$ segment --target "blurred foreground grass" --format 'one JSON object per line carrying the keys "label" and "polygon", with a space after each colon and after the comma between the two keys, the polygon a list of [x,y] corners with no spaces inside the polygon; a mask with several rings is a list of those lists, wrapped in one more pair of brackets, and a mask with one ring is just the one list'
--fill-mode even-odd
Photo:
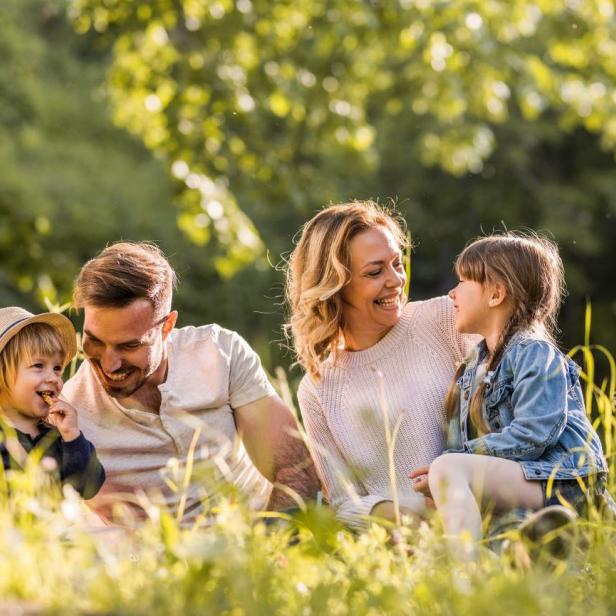
{"label": "blurred foreground grass", "polygon": [[[477,568],[462,571],[448,559],[437,527],[425,523],[417,532],[401,527],[395,546],[385,528],[375,525],[366,534],[354,535],[340,528],[329,508],[308,506],[292,518],[280,513],[273,525],[261,514],[251,513],[231,495],[219,498],[206,519],[191,528],[181,528],[173,515],[141,497],[147,520],[128,529],[93,528],[85,505],[70,490],[61,494],[46,472],[33,460],[24,471],[0,475],[0,614],[283,614],[511,614],[583,614],[587,616],[616,613],[616,522],[595,511],[578,525],[578,540],[568,560],[554,564],[537,563],[527,570],[518,567],[513,559],[483,551]],[[614,491],[614,392],[616,373],[613,357],[602,347],[590,344],[590,308],[586,316],[586,342],[571,351],[583,365],[588,409],[603,438],[611,470],[610,487]],[[597,362],[608,362],[607,378],[596,384]]]}

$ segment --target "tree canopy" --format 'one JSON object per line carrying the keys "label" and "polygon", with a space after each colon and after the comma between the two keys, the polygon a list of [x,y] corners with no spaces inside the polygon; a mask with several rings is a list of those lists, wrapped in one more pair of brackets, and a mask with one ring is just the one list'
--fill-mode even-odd
{"label": "tree canopy", "polygon": [[[412,294],[420,298],[448,290],[452,260],[469,238],[496,228],[528,226],[554,234],[566,261],[570,296],[562,321],[567,345],[580,340],[583,301],[592,299],[600,340],[614,347],[616,306],[609,282],[614,276],[616,101],[616,24],[613,1],[435,0],[279,0],[163,0],[126,2],[119,0],[9,0],[1,6],[7,26],[0,33],[0,43],[8,68],[0,77],[1,159],[9,173],[0,185],[0,213],[12,226],[0,235],[7,289],[44,288],[47,281],[65,297],[77,266],[107,241],[125,237],[159,240],[186,272],[178,300],[191,319],[217,320],[248,334],[258,330],[264,341],[279,338],[281,276],[271,265],[292,248],[292,237],[307,218],[325,204],[356,198],[394,199],[407,219],[416,243]],[[140,139],[155,157],[109,123],[107,101],[112,101],[115,124]],[[78,36],[71,36],[64,22],[64,6]],[[176,222],[188,244],[175,232]]]}
{"label": "tree canopy", "polygon": [[423,245],[418,277],[430,292],[441,290],[451,259],[469,237],[499,225],[526,225],[552,230],[568,261],[574,294],[606,299],[600,283],[609,268],[603,261],[611,249],[616,203],[613,156],[616,141],[616,23],[612,1],[443,0],[323,0],[266,2],[262,0],[192,0],[125,3],[113,0],[72,0],[72,17],[79,32],[96,31],[113,46],[113,63],[107,78],[118,123],[141,137],[148,147],[163,154],[178,190],[183,212],[180,225],[198,243],[215,236],[223,249],[218,265],[221,274],[230,274],[259,252],[249,219],[272,251],[289,250],[289,237],[315,209],[329,202],[364,196],[397,198]]}

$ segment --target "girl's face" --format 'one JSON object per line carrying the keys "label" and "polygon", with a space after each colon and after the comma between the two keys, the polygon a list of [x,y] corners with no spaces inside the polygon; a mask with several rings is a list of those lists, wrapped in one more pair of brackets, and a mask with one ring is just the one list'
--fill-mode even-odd
{"label": "girl's face", "polygon": [[21,361],[18,367],[14,384],[9,390],[0,392],[0,404],[5,415],[19,429],[23,429],[19,426],[29,425],[47,416],[49,409],[41,395],[44,391],[54,398],[57,398],[62,388],[63,357],[59,352],[50,356],[35,355],[27,362]]}
{"label": "girl's face", "polygon": [[461,333],[485,335],[485,330],[486,326],[490,321],[490,291],[488,285],[482,284],[459,276],[459,281],[456,287],[450,290],[448,294],[454,304],[455,312],[455,326],[457,331]]}
{"label": "girl's face", "polygon": [[386,227],[376,227],[359,234],[352,239],[349,247],[351,276],[349,283],[341,290],[341,297],[344,303],[343,314],[345,325],[344,333],[347,347],[353,350],[359,350],[367,348],[379,341],[399,320],[406,301],[404,294],[406,275],[401,251],[393,234]]}

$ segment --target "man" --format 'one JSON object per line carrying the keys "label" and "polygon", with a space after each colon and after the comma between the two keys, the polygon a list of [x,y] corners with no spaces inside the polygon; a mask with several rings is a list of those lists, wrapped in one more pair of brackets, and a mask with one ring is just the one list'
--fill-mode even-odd
{"label": "man", "polygon": [[297,438],[297,428],[293,415],[274,391],[261,366],[258,356],[238,334],[215,325],[174,329],[178,314],[171,306],[176,276],[161,251],[152,244],[120,242],[110,246],[84,265],[75,283],[74,306],[84,310],[83,350],[87,360],[64,386],[64,397],[78,408],[83,431],[95,444],[108,479],[92,506],[105,516],[120,493],[123,500],[138,502],[140,493],[168,505],[175,514],[191,522],[202,510],[201,504],[211,499],[222,483],[205,480],[213,475],[234,486],[254,507],[275,509],[293,505],[291,490],[307,500],[315,495],[320,487],[310,456],[302,440]]}

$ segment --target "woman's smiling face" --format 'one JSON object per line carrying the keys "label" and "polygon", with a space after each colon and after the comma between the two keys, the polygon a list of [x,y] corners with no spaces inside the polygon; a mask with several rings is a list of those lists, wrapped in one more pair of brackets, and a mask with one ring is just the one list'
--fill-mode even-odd
{"label": "woman's smiling face", "polygon": [[380,340],[399,320],[406,301],[404,290],[406,282],[406,274],[401,250],[394,236],[387,228],[380,226],[360,233],[352,239],[349,245],[351,277],[349,283],[342,289],[344,333],[346,346],[349,350],[359,350],[368,348]]}

